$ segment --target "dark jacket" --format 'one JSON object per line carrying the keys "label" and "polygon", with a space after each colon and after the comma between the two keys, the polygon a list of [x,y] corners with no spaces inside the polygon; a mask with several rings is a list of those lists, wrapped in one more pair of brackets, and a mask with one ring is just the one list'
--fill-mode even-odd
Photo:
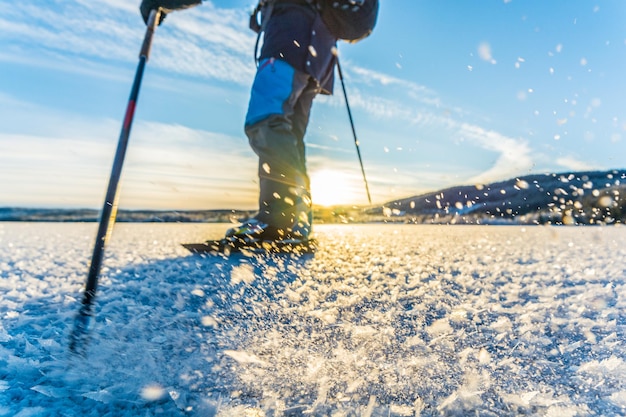
{"label": "dark jacket", "polygon": [[286,61],[297,70],[307,73],[317,80],[324,94],[332,94],[334,79],[334,68],[336,61],[335,51],[337,39],[332,35],[324,24],[318,12],[304,0],[277,0],[265,29],[263,44],[259,59],[272,57]]}

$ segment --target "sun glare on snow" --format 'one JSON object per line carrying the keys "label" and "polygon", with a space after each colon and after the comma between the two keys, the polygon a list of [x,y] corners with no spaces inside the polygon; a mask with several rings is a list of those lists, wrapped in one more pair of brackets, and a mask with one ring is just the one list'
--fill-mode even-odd
{"label": "sun glare on snow", "polygon": [[311,188],[313,204],[317,205],[326,206],[345,204],[350,204],[353,199],[352,187],[348,177],[343,172],[328,170],[323,170],[311,174]]}

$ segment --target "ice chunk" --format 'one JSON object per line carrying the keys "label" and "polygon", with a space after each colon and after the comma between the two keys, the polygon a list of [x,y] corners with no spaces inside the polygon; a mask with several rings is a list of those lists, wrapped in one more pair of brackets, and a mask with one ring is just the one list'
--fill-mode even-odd
{"label": "ice chunk", "polygon": [[613,393],[610,397],[610,401],[613,403],[617,406],[622,408],[626,408],[626,391],[621,391]]}
{"label": "ice chunk", "polygon": [[267,364],[256,356],[256,355],[241,351],[227,350],[223,353],[236,361],[241,364],[251,364],[264,365]]}
{"label": "ice chunk", "polygon": [[453,330],[447,318],[443,318],[433,322],[427,330],[430,335],[434,337],[441,336],[447,334],[452,334]]}
{"label": "ice chunk", "polygon": [[31,388],[31,390],[52,398],[63,398],[68,396],[66,389],[62,388],[40,385],[38,385]]}
{"label": "ice chunk", "polygon": [[107,390],[105,389],[101,389],[103,390],[89,392],[82,394],[83,396],[84,397],[100,402],[107,404],[114,400],[114,396]]}

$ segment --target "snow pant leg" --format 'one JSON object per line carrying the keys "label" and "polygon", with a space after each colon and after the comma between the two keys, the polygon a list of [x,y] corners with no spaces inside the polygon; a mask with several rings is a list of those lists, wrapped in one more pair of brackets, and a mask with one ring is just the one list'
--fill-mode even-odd
{"label": "snow pant leg", "polygon": [[258,219],[279,228],[289,229],[299,222],[306,220],[310,224],[311,201],[310,196],[310,183],[306,168],[304,137],[313,100],[319,89],[317,82],[308,75],[295,70],[283,61],[270,59],[262,62],[258,69],[252,89],[245,129],[250,145],[259,158],[259,166],[258,170],[260,190]]}

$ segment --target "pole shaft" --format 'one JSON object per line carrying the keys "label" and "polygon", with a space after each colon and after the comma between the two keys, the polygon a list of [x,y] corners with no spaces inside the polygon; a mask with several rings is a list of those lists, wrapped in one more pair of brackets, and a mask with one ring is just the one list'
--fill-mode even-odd
{"label": "pole shaft", "polygon": [[97,290],[98,278],[104,255],[104,250],[113,228],[117,213],[119,183],[127,148],[135,110],[145,66],[148,59],[153,36],[160,14],[160,10],[152,10],[150,16],[140,54],[139,61],[119,137],[118,144],[103,206],[88,275],[83,299],[81,313],[89,313]]}
{"label": "pole shaft", "polygon": [[360,150],[360,148],[356,132],[351,110],[349,103],[342,70],[339,60],[337,56],[337,68],[341,83],[349,119],[353,135],[361,170],[365,185],[368,201],[371,206],[372,202],[368,183],[365,172]]}

